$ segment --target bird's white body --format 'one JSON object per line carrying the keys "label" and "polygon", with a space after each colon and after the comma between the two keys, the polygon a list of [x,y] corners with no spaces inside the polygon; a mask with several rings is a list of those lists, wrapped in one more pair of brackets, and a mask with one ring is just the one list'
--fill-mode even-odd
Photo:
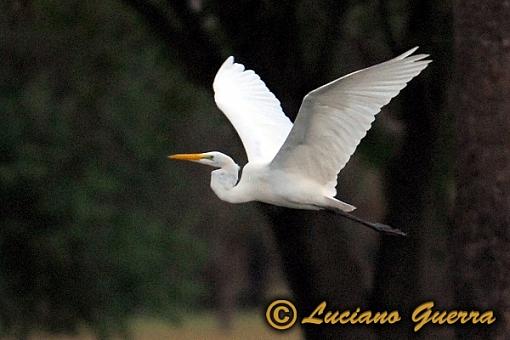
{"label": "bird's white body", "polygon": [[395,58],[337,79],[312,91],[305,96],[294,124],[284,114],[279,102],[262,81],[252,70],[245,70],[244,65],[235,63],[230,56],[220,68],[213,83],[216,103],[236,129],[246,150],[249,161],[243,169],[241,179],[238,180],[239,167],[230,157],[219,152],[174,155],[169,158],[188,160],[216,167],[211,176],[211,187],[220,199],[232,203],[259,201],[288,208],[318,210],[329,209],[346,213],[356,208],[336,199],[337,174],[345,165],[368,130],[380,109],[401,91],[410,80],[419,74],[430,62],[425,54],[413,55],[417,47]]}
{"label": "bird's white body", "polygon": [[330,189],[312,178],[304,176],[299,173],[288,172],[281,169],[272,167],[270,163],[248,163],[243,169],[241,178],[238,182],[238,173],[240,168],[230,157],[218,152],[209,152],[201,155],[207,155],[213,159],[202,158],[192,161],[213,165],[209,163],[214,161],[220,169],[212,171],[211,180],[211,188],[220,199],[230,203],[243,203],[253,201],[257,201],[289,208],[313,210],[318,210],[327,208],[340,209],[347,212],[355,209],[355,207],[331,197],[329,193]]}
{"label": "bird's white body", "polygon": [[[308,209],[315,210],[319,209],[318,203],[322,200],[326,193],[320,184],[310,179],[297,174],[287,173],[279,169],[271,169],[269,164],[252,164],[248,163],[243,169],[242,176],[238,184],[232,189],[234,199],[229,201],[229,195],[224,199],[232,203],[240,203],[250,201],[258,201],[270,204],[299,209]],[[299,183],[299,185],[293,185],[293,183]]]}

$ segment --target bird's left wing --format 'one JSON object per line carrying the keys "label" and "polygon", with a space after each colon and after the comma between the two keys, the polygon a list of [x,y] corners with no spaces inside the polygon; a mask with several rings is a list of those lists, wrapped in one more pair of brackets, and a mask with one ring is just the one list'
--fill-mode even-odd
{"label": "bird's left wing", "polygon": [[251,70],[245,70],[244,66],[234,62],[233,57],[228,57],[216,74],[213,84],[217,106],[221,109],[235,128],[241,139],[247,154],[249,162],[268,163],[272,160],[285,141],[292,127],[292,123],[284,113],[278,100],[269,90],[257,74]]}
{"label": "bird's left wing", "polygon": [[310,92],[304,98],[293,128],[284,144],[271,163],[271,167],[299,174],[315,180],[319,184],[324,185],[332,197],[336,194],[336,182],[337,174],[345,165],[361,140],[365,136],[381,107],[385,105],[403,89],[410,80],[416,76],[426,67],[430,60],[424,60],[428,55],[423,54],[412,55],[418,48],[414,48],[395,58],[368,68],[357,71],[331,82]]}

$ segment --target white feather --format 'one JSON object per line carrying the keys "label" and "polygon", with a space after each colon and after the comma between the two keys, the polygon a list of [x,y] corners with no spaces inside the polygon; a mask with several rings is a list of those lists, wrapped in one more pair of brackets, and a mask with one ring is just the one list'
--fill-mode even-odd
{"label": "white feather", "polygon": [[228,57],[220,68],[213,82],[213,88],[215,92],[215,100],[218,106],[228,118],[240,136],[250,163],[269,163],[274,157],[286,139],[292,127],[292,123],[284,113],[278,100],[269,90],[257,74],[251,70],[245,70],[243,65],[234,62],[233,57]]}
{"label": "white feather", "polygon": [[304,98],[294,125],[288,137],[270,165],[272,169],[279,169],[289,173],[298,174],[307,178],[312,178],[319,184],[323,185],[327,195],[333,197],[336,193],[337,176],[339,172],[346,164],[363,137],[365,136],[381,107],[385,105],[403,89],[409,81],[427,67],[431,60],[424,60],[428,55],[422,54],[410,56],[418,47],[416,47],[395,58],[379,64],[354,72],[320,87],[307,94]]}

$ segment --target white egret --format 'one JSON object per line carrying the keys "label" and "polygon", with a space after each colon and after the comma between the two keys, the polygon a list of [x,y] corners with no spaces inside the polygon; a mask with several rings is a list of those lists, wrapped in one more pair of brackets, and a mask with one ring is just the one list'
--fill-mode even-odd
{"label": "white egret", "polygon": [[379,64],[349,74],[311,91],[304,97],[294,124],[285,115],[278,100],[254,71],[245,69],[243,65],[234,62],[233,57],[227,58],[218,71],[213,82],[216,103],[233,125],[241,139],[247,154],[248,162],[243,169],[241,178],[238,182],[239,167],[228,155],[215,151],[202,153],[170,155],[170,159],[191,161],[211,166],[219,169],[212,171],[210,186],[220,199],[232,203],[258,201],[289,208],[315,210],[331,210],[378,231],[393,234],[406,235],[399,230],[383,224],[368,222],[348,213],[356,207],[336,199],[337,176],[371,126],[376,114],[431,62],[426,54],[413,55],[417,46],[399,56]]}

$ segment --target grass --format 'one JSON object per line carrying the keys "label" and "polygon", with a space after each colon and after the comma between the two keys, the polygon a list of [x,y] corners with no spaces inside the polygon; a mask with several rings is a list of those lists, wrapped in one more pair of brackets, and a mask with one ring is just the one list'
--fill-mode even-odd
{"label": "grass", "polygon": [[[183,318],[182,323],[178,326],[169,322],[151,318],[143,317],[135,319],[131,325],[133,340],[158,340],[162,339],[189,340],[258,340],[262,339],[287,340],[297,340],[301,339],[301,332],[297,326],[288,331],[280,332],[271,329],[266,323],[259,311],[253,311],[249,312],[241,312],[237,314],[232,323],[231,329],[227,330],[219,327],[215,314],[211,313],[206,313],[195,315],[189,315]],[[32,335],[29,339],[34,340],[95,340],[94,336],[90,331],[84,330],[80,334],[75,336],[63,335],[56,335],[41,333]],[[121,339],[119,336],[114,339]]]}
{"label": "grass", "polygon": [[298,328],[285,332],[278,332],[269,328],[260,314],[251,312],[252,313],[240,313],[233,321],[232,328],[228,330],[219,328],[216,319],[212,314],[193,316],[186,318],[181,326],[177,327],[159,322],[155,320],[139,320],[135,323],[134,332],[135,338],[140,340],[173,339],[189,339],[234,340],[238,339],[247,340],[271,339],[280,340],[296,340],[301,339],[300,332]]}

